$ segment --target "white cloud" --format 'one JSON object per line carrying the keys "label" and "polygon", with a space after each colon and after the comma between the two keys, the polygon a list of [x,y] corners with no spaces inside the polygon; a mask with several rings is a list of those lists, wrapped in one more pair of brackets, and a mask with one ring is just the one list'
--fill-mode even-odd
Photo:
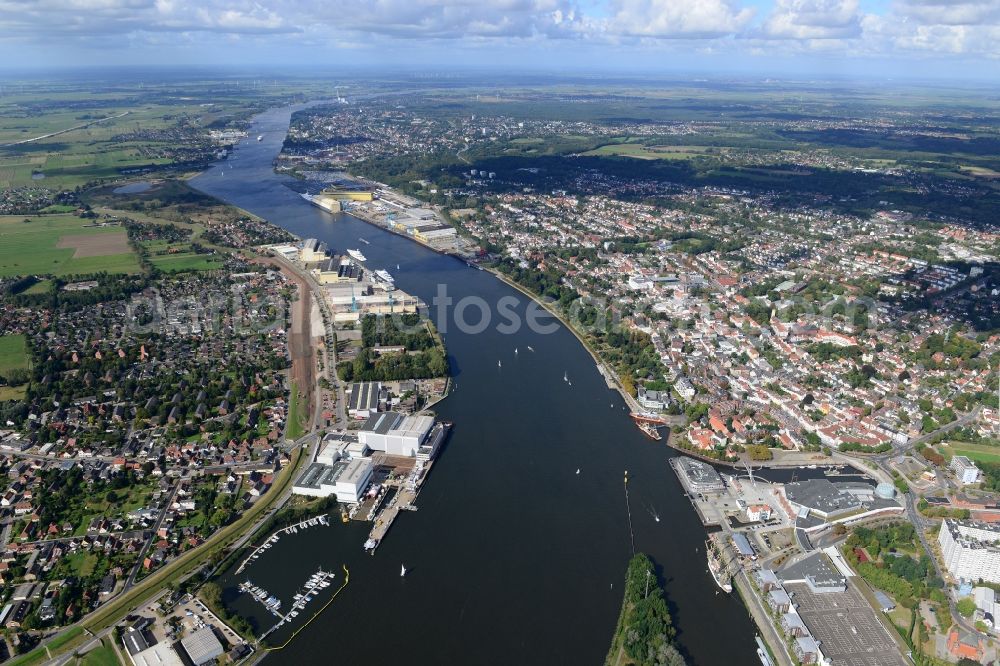
{"label": "white cloud", "polygon": [[297,32],[299,28],[285,20],[282,14],[257,3],[239,3],[222,0],[204,0],[197,2],[190,0],[0,0],[0,34],[15,35],[38,35],[69,34],[86,38],[117,34],[192,31],[256,34]]}
{"label": "white cloud", "polygon": [[754,15],[753,9],[740,6],[732,0],[615,0],[612,4],[612,17],[606,23],[606,28],[609,32],[628,36],[666,38],[715,38],[737,33],[747,25]]}
{"label": "white cloud", "polygon": [[976,27],[1000,24],[1000,0],[901,0],[895,7],[896,13],[916,21],[922,25],[972,26]]}
{"label": "white cloud", "polygon": [[861,34],[861,25],[858,0],[776,0],[773,9],[763,24],[762,31],[765,37],[773,39],[813,40],[853,38]]}
{"label": "white cloud", "polygon": [[911,58],[926,56],[1000,57],[1000,0],[891,0],[891,4],[867,11],[861,0],[766,0],[771,6],[756,10],[757,0],[257,0],[249,2],[234,0],[0,0],[0,44],[10,40],[69,49],[75,42],[104,49],[148,46],[154,54],[166,43],[216,46],[246,38],[261,48],[274,47],[306,53],[318,49],[367,49],[386,62],[401,53],[418,53],[431,43],[450,50],[479,44],[514,49],[573,40],[585,49],[604,50],[613,56],[619,47],[694,53],[793,57],[818,52],[847,57],[896,56]]}

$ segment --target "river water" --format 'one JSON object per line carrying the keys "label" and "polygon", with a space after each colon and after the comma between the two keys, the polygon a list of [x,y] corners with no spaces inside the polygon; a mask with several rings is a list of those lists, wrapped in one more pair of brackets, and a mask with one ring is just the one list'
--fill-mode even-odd
{"label": "river water", "polygon": [[[342,564],[350,569],[350,582],[329,609],[284,648],[268,657],[268,663],[600,665],[607,652],[620,608],[624,572],[632,550],[623,479],[627,469],[634,547],[652,556],[666,589],[682,649],[691,665],[756,665],[753,624],[738,597],[719,594],[705,566],[704,531],[667,463],[674,451],[644,437],[630,421],[619,394],[608,389],[589,354],[565,328],[544,335],[523,327],[514,334],[502,334],[493,326],[478,334],[464,333],[454,325],[453,310],[441,325],[456,383],[456,391],[435,407],[440,417],[456,425],[417,502],[419,511],[401,514],[373,558],[361,552],[368,524],[321,526],[285,537],[238,577],[228,572],[223,578],[228,603],[266,627],[274,622],[258,604],[236,593],[235,584],[249,578],[290,605],[293,593],[319,565],[338,574],[327,595],[343,582]],[[435,322],[441,312],[432,302],[441,284],[455,300],[475,295],[492,304],[513,296],[522,319],[529,300],[491,275],[346,215],[331,215],[310,205],[285,185],[293,180],[272,172],[272,161],[280,149],[292,108],[263,112],[232,156],[191,181],[195,188],[254,213],[302,237],[318,237],[334,249],[361,248],[371,268],[387,268],[400,288],[430,303]],[[309,616],[320,604],[314,601],[298,619]],[[466,313],[466,321],[477,321],[474,308]],[[404,579],[398,573],[403,562],[410,572]]]}

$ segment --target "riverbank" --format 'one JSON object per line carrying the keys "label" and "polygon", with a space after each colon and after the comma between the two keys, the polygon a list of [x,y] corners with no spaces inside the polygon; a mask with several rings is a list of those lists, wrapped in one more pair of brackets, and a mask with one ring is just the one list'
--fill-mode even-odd
{"label": "riverbank", "polygon": [[[259,559],[253,583],[278,594],[301,587],[299,572],[348,565],[353,583],[338,598],[335,617],[319,618],[284,649],[271,655],[277,665],[315,663],[318,654],[337,654],[341,661],[363,664],[376,644],[380,654],[401,654],[418,663],[594,664],[604,661],[621,607],[623,570],[632,553],[624,505],[614,500],[621,492],[622,469],[630,469],[630,488],[643,504],[631,517],[635,547],[648,554],[664,572],[670,603],[681,609],[673,619],[684,651],[697,663],[755,664],[753,628],[739,599],[704,594],[712,583],[702,562],[689,555],[704,542],[704,532],[692,511],[666,511],[684,496],[664,462],[672,454],[639,434],[603,378],[592,373],[594,359],[573,333],[561,327],[546,336],[524,326],[512,334],[490,329],[470,333],[457,324],[453,309],[436,312],[449,323],[442,331],[460,388],[435,407],[442,419],[458,423],[445,450],[447,464],[434,467],[435,482],[420,495],[420,510],[395,523],[377,558],[359,548],[370,526],[355,522],[283,538]],[[194,183],[205,192],[278,223],[301,238],[314,237],[333,247],[350,247],[360,235],[372,240],[364,251],[373,267],[401,266],[394,273],[398,286],[430,303],[442,283],[454,299],[478,297],[493,304],[516,296],[515,309],[523,320],[532,298],[505,282],[395,234],[351,216],[331,216],[304,201],[272,167],[293,107],[261,113],[251,128],[265,140],[241,146],[224,179],[212,170]],[[496,501],[514,489],[530,491],[531,511],[512,511],[508,503]],[[467,604],[470,585],[490,601],[489,609]],[[261,615],[260,604],[237,598],[238,611]],[[221,580],[229,596],[241,580],[230,575]],[[438,617],[440,623],[413,623],[412,617]],[[720,626],[726,627],[727,641],[714,640]],[[574,378],[570,387],[562,378],[566,371]],[[545,545],[539,549],[518,547],[526,543]],[[490,575],[483,575],[483,562],[489,562]],[[409,574],[399,577],[402,562]]]}

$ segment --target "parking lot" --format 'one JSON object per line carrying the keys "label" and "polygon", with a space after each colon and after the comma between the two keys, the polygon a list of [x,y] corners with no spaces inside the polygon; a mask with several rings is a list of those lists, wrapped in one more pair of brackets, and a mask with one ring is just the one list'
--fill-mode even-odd
{"label": "parking lot", "polygon": [[814,637],[820,642],[822,652],[831,661],[841,666],[907,666],[908,662],[901,656],[894,640],[880,621],[875,611],[851,582],[846,592],[814,594],[805,583],[789,583],[784,586],[791,596],[797,611]]}

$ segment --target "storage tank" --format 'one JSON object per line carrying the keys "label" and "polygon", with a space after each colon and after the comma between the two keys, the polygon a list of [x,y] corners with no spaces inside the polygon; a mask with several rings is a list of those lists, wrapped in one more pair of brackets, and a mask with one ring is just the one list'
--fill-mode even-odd
{"label": "storage tank", "polygon": [[895,497],[896,489],[893,484],[883,482],[878,484],[875,490],[875,495],[882,499],[892,499]]}

